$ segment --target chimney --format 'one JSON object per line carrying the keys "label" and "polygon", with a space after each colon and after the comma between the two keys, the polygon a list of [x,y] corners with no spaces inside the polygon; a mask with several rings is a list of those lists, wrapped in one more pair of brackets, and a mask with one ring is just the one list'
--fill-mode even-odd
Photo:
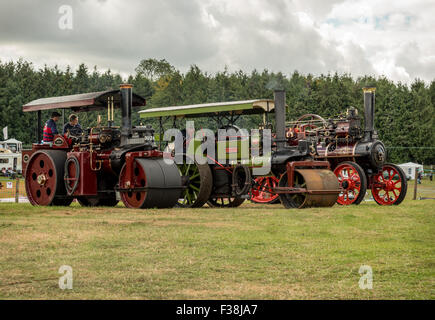
{"label": "chimney", "polygon": [[275,139],[277,146],[277,150],[284,149],[286,140],[285,137],[285,128],[286,112],[285,108],[286,104],[286,95],[285,90],[274,90],[274,101],[275,119],[275,123],[276,139]]}
{"label": "chimney", "polygon": [[364,96],[365,123],[364,138],[365,141],[371,141],[375,132],[374,127],[374,118],[375,98],[375,94],[376,88],[372,86],[368,86],[363,88]]}
{"label": "chimney", "polygon": [[121,128],[121,145],[127,144],[127,139],[131,136],[132,128],[131,120],[132,104],[132,84],[121,84],[120,87],[121,99],[120,104],[122,117]]}

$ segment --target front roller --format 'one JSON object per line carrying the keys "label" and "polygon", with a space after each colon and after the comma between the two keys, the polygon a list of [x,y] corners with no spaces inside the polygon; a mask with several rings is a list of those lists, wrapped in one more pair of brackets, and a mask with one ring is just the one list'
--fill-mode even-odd
{"label": "front roller", "polygon": [[[294,180],[293,187],[299,189],[306,190],[302,192],[286,193],[280,193],[280,199],[285,208],[291,208],[322,207],[331,207],[336,203],[340,190],[337,178],[332,171],[324,169],[294,169]],[[280,177],[279,186],[282,188],[288,188],[288,180],[287,173],[285,173]]]}
{"label": "front roller", "polygon": [[175,164],[167,164],[162,158],[137,158],[133,161],[132,178],[129,185],[129,180],[127,176],[127,162],[123,167],[120,174],[119,183],[119,188],[121,199],[127,208],[170,208],[175,206],[179,199],[182,188],[181,179],[178,168]]}
{"label": "front roller", "polygon": [[42,150],[34,153],[29,160],[25,176],[25,186],[29,202],[33,205],[38,205],[45,206],[54,205],[67,206],[71,204],[73,198],[67,196],[64,183],[64,165],[66,160],[67,154],[65,151],[57,150]]}

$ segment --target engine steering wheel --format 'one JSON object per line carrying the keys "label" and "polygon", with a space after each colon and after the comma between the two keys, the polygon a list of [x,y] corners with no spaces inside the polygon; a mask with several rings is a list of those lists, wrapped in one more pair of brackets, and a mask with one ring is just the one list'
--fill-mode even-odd
{"label": "engine steering wheel", "polygon": [[[310,121],[321,121],[323,126],[324,126],[328,125],[325,119],[319,115],[315,114],[305,114],[296,120],[297,123],[293,126],[293,130],[299,127],[301,132],[304,132],[306,128],[308,128],[313,129],[318,127],[319,126],[313,123],[310,123]],[[303,119],[309,123],[299,124]]]}

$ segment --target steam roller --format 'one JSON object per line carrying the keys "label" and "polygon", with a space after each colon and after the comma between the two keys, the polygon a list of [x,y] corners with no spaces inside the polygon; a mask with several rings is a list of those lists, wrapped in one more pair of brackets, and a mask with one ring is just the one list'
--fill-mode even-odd
{"label": "steam roller", "polygon": [[133,163],[132,170],[127,170],[129,165],[125,164],[122,168],[119,180],[119,189],[122,202],[129,208],[169,208],[175,206],[179,200],[180,192],[182,188],[181,179],[178,168],[175,164],[167,164],[163,158],[136,158]]}
{"label": "steam roller", "polygon": [[334,206],[341,191],[339,183],[337,178],[331,169],[330,163],[326,161],[313,160],[313,154],[315,150],[310,141],[302,139],[294,146],[288,146],[285,134],[285,91],[275,91],[276,143],[276,150],[272,155],[272,171],[274,168],[281,168],[280,175],[279,186],[272,189],[272,193],[278,193],[281,203],[287,208],[328,207]]}
{"label": "steam roller", "polygon": [[43,150],[33,153],[28,162],[25,177],[25,185],[28,198],[31,204],[45,206],[53,205],[66,206],[70,205],[73,199],[72,197],[68,197],[66,191],[64,183],[64,164],[66,160],[67,154],[65,151],[57,150]]}
{"label": "steam roller", "polygon": [[[150,125],[133,126],[131,116],[133,107],[143,106],[147,103],[144,98],[132,92],[132,84],[121,84],[118,89],[67,96],[37,99],[23,106],[24,111],[38,111],[38,132],[37,143],[32,144],[32,150],[26,150],[23,159],[23,168],[26,172],[26,190],[31,204],[44,206],[49,205],[69,205],[75,197],[80,205],[88,207],[103,206],[114,207],[121,200],[128,208],[166,208],[173,207],[179,199],[181,192],[185,189],[177,166],[170,160],[164,159],[163,152],[158,150],[154,140],[154,131]],[[100,115],[94,126],[79,131],[69,131],[64,134],[55,134],[52,141],[41,142],[41,111],[62,108],[70,108],[75,112],[102,111],[107,109],[107,124],[103,123]],[[115,109],[120,109],[121,114],[120,126],[115,126]]]}
{"label": "steam roller", "polygon": [[[327,169],[295,169],[293,175],[293,186],[290,186],[290,189],[294,188],[295,193],[291,192],[283,192],[279,194],[280,199],[285,208],[296,208],[319,207],[331,207],[336,203],[340,190],[337,178],[331,170]],[[289,178],[287,173],[285,173],[280,177],[279,186],[283,190],[289,187]]]}

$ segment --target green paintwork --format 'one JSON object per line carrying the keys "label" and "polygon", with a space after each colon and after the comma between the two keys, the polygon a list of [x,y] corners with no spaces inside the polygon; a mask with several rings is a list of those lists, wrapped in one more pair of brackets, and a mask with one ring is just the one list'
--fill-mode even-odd
{"label": "green paintwork", "polygon": [[[234,114],[258,114],[265,113],[265,108],[263,103],[271,103],[269,110],[273,111],[274,105],[273,100],[261,99],[251,100],[229,102],[224,102],[201,104],[186,106],[176,106],[157,108],[155,112],[153,109],[143,110],[139,112],[141,118],[178,117],[205,117],[218,114],[221,115],[225,114],[229,115]],[[231,163],[241,163],[248,165],[253,165],[250,155],[250,141],[251,137],[230,141],[217,142],[215,153],[215,159],[225,159]],[[195,139],[189,145],[188,154],[193,154],[197,152],[202,143],[202,139]],[[161,135],[157,133],[155,136],[155,142],[159,143]],[[242,158],[242,150],[246,150],[246,156]],[[262,164],[262,160],[260,163],[256,163],[257,166]]]}
{"label": "green paintwork", "polygon": [[266,99],[256,99],[254,100],[250,100],[227,102],[221,102],[180,106],[161,107],[153,109],[141,110],[139,113],[141,118],[174,117],[172,116],[181,117],[205,117],[211,114],[261,114],[266,112],[266,108],[264,104],[270,103],[270,112],[273,112],[274,106],[274,101]]}
{"label": "green paintwork", "polygon": [[189,206],[193,204],[196,200],[198,196],[200,190],[201,180],[199,171],[198,167],[194,164],[188,164],[186,163],[178,165],[179,170],[181,175],[189,177],[189,184],[187,188],[183,191],[178,202],[180,205]]}
{"label": "green paintwork", "polygon": [[163,111],[159,111],[144,113],[140,113],[141,118],[163,117],[172,116],[178,116],[201,115],[207,113],[219,113],[233,111],[248,110],[252,110],[252,104],[242,104],[240,105],[221,106],[211,107],[197,108],[193,108],[178,110]]}

